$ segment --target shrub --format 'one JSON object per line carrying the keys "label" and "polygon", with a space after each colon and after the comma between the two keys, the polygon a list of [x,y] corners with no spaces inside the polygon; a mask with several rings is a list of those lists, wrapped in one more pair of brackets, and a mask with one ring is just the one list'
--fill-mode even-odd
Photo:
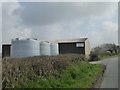
{"label": "shrub", "polygon": [[100,56],[99,58],[98,54],[91,52],[89,56],[90,56],[89,61],[96,61],[100,60]]}
{"label": "shrub", "polygon": [[60,72],[68,66],[72,64],[70,63],[77,63],[83,61],[85,57],[77,54],[63,54],[65,55],[51,56],[38,56],[23,58],[3,58],[2,62],[2,66],[3,74],[2,72],[3,78],[3,86],[7,87],[11,87],[11,83],[9,83],[13,81],[17,82],[21,77],[23,81],[22,80],[21,85],[24,81],[29,80],[33,80],[37,77],[35,76],[45,76],[45,77],[49,75],[49,74],[53,74],[57,77],[59,77],[57,72]]}

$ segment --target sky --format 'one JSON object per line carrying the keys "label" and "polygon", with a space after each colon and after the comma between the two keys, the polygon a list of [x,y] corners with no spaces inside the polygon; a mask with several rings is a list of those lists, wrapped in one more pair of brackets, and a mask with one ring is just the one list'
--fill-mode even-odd
{"label": "sky", "polygon": [[1,27],[2,27],[1,31],[2,41],[0,38],[0,42],[5,43],[10,43],[12,39],[17,37],[20,38],[37,38],[40,40],[58,40],[65,39],[88,37],[92,48],[93,47],[100,45],[104,43],[114,43],[118,44],[118,3],[116,2],[97,2],[99,0],[96,0],[96,2],[8,2],[7,0],[3,2],[2,3],[2,7],[0,4],[0,9],[1,7],[2,11],[0,14],[0,20],[2,23]]}

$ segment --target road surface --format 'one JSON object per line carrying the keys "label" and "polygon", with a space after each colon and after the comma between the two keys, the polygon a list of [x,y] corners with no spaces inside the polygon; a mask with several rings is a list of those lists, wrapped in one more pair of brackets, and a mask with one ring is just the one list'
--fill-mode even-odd
{"label": "road surface", "polygon": [[103,76],[103,78],[100,88],[118,88],[118,57],[113,57],[115,58],[111,58],[96,62],[91,62],[89,63],[95,64],[95,63],[99,64],[100,63],[104,65],[106,65],[106,70]]}
{"label": "road surface", "polygon": [[106,65],[106,70],[104,74],[102,84],[101,82],[101,87],[99,88],[118,88],[118,57],[113,57],[115,58],[110,58],[102,61],[101,63],[105,65]]}

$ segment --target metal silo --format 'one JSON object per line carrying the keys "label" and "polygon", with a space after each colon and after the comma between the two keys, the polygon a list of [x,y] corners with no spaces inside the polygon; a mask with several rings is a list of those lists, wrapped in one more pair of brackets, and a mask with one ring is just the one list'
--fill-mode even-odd
{"label": "metal silo", "polygon": [[58,55],[59,54],[58,43],[51,43],[50,46],[50,54],[53,55]]}
{"label": "metal silo", "polygon": [[15,39],[11,41],[11,57],[23,57],[36,56],[40,55],[39,44],[39,42],[37,40],[33,39]]}
{"label": "metal silo", "polygon": [[50,55],[50,43],[46,41],[44,41],[40,43],[40,55]]}

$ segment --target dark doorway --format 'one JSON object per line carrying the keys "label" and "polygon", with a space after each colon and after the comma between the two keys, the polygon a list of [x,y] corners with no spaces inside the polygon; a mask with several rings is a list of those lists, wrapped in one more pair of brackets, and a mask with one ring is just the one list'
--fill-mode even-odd
{"label": "dark doorway", "polygon": [[76,47],[76,43],[59,43],[59,53],[62,54],[72,53],[73,54],[85,54],[85,48],[83,47]]}
{"label": "dark doorway", "polygon": [[9,57],[10,55],[11,48],[10,50],[11,46],[10,44],[4,44],[6,45],[2,45],[2,58],[5,57]]}

